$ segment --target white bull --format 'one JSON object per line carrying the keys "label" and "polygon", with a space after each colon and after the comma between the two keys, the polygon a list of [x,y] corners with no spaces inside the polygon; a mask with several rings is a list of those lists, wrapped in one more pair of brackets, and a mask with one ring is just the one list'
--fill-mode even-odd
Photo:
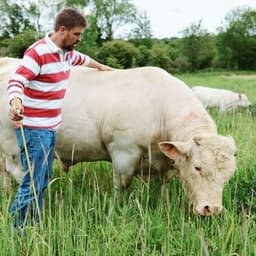
{"label": "white bull", "polygon": [[213,88],[201,86],[195,86],[191,88],[193,92],[196,96],[206,108],[210,107],[214,107],[218,108],[220,112],[223,112],[235,109],[239,107],[243,107],[245,108],[250,107],[251,103],[246,95],[231,91],[230,90]]}
{"label": "white bull", "polygon": [[[73,69],[63,108],[63,123],[58,132],[56,150],[60,158],[66,166],[84,161],[108,160],[112,162],[114,173],[114,186],[118,192],[129,185],[136,174],[156,174],[167,177],[171,176],[175,168],[191,201],[195,213],[202,215],[219,214],[222,208],[222,191],[225,185],[234,173],[236,166],[235,154],[236,148],[232,137],[218,135],[215,123],[202,105],[187,86],[160,68],[149,67],[126,70],[118,70],[107,72],[101,72],[80,67]],[[3,121],[10,125],[4,124],[4,129],[9,129],[7,133],[11,136],[11,124],[6,118],[0,117],[3,130]],[[0,69],[5,70],[7,78],[13,71],[13,65],[9,64],[8,69],[2,68],[0,60]],[[3,148],[11,155],[17,153],[14,149],[11,154],[7,147]],[[3,93],[2,87],[0,96],[4,98]],[[0,141],[3,144],[3,137]],[[16,60],[8,61],[17,62]]]}

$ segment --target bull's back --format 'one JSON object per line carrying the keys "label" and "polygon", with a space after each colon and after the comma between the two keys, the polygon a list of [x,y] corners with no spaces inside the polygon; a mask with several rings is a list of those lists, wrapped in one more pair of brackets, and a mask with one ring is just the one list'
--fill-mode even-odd
{"label": "bull's back", "polygon": [[101,72],[80,67],[75,67],[72,72],[68,89],[65,101],[69,106],[72,101],[74,107],[83,107],[90,111],[90,113],[101,114],[103,113],[108,114],[112,113],[111,116],[116,112],[116,114],[131,112],[139,114],[146,114],[147,112],[155,110],[159,113],[159,111],[165,111],[169,114],[176,114],[181,107],[185,109],[188,102],[190,108],[202,109],[202,105],[192,93],[189,87],[179,80],[172,76],[162,69],[154,67],[149,67]]}
{"label": "bull's back", "polygon": [[[64,133],[69,133],[69,140],[72,141],[72,145],[83,145],[84,152],[88,151],[88,156],[94,152],[93,157],[105,158],[109,158],[107,150],[108,145],[116,138],[124,138],[124,143],[129,144],[137,144],[143,146],[156,142],[162,139],[168,139],[169,133],[177,123],[179,116],[186,115],[192,111],[197,113],[206,112],[202,105],[192,93],[189,87],[160,68],[150,67],[102,72],[81,67],[76,67],[72,71],[66,96],[64,101],[63,114],[63,122],[60,130]],[[76,129],[77,133],[72,133],[72,129]]]}

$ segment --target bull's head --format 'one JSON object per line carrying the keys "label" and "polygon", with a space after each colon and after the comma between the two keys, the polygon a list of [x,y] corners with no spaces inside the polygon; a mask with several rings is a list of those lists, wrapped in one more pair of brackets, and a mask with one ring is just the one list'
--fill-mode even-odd
{"label": "bull's head", "polygon": [[251,103],[248,98],[245,94],[239,94],[239,98],[238,105],[242,107],[250,107],[251,105]]}
{"label": "bull's head", "polygon": [[160,150],[168,157],[174,160],[176,166],[179,171],[179,177],[183,182],[188,196],[193,206],[194,213],[206,216],[213,214],[220,214],[222,207],[222,192],[225,185],[234,173],[236,166],[236,158],[235,160],[236,147],[233,139],[234,138],[216,135],[208,137],[199,136],[188,142],[159,142]]}

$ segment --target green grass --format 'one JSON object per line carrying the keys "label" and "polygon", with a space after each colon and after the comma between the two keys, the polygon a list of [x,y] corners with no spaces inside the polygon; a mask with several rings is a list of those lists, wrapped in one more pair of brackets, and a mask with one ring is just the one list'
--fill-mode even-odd
{"label": "green grass", "polygon": [[[216,123],[221,134],[231,134],[234,138],[238,147],[237,164],[237,171],[226,187],[223,194],[223,201],[224,209],[221,215],[204,218],[194,215],[189,205],[181,184],[177,178],[173,179],[168,186],[168,190],[162,192],[155,181],[146,184],[137,179],[133,181],[131,188],[125,192],[123,200],[118,204],[114,202],[111,164],[104,162],[76,164],[68,174],[63,173],[58,163],[55,163],[54,176],[45,195],[45,203],[43,229],[38,226],[32,228],[28,227],[22,235],[11,228],[11,221],[8,211],[16,189],[17,185],[13,183],[13,192],[0,194],[0,255],[62,256],[97,255],[129,256],[142,255],[187,255],[212,255],[216,256],[231,255],[239,255],[243,256],[256,255],[256,201],[255,197],[256,185],[256,139],[255,118],[250,111],[240,110],[229,113],[219,113],[215,110],[209,110]],[[188,74],[181,75],[180,78],[190,85],[198,84],[242,91],[246,93],[252,102],[256,102],[255,79],[237,77],[230,73],[210,73]]]}

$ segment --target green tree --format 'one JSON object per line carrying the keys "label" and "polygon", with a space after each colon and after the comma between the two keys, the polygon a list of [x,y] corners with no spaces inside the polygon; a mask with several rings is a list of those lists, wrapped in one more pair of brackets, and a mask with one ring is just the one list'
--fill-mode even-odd
{"label": "green tree", "polygon": [[202,69],[211,67],[215,54],[215,38],[208,33],[202,26],[201,20],[194,23],[183,31],[182,48],[182,54],[188,61],[190,63],[191,71],[194,71],[198,69]]}
{"label": "green tree", "polygon": [[102,45],[102,41],[109,41],[113,40],[114,36],[114,32],[121,27],[125,25],[133,23],[136,17],[136,7],[132,4],[130,0],[91,0],[92,11],[92,15],[94,15],[96,19],[96,26],[98,35],[97,42],[98,46]]}
{"label": "green tree", "polygon": [[85,0],[62,0],[62,2],[64,6],[75,7],[83,7],[87,5],[89,1]]}
{"label": "green tree", "polygon": [[78,44],[77,49],[78,50],[89,55],[90,56],[95,58],[97,53],[97,46],[96,42],[98,35],[98,33],[96,27],[96,21],[95,16],[88,15],[87,18],[89,25],[89,27],[87,28],[83,34],[83,36],[82,41]]}
{"label": "green tree", "polygon": [[152,35],[151,24],[146,12],[144,12],[137,15],[134,23],[134,27],[129,34],[129,41],[133,43],[136,47],[145,46],[148,48],[152,48],[153,43],[152,39]]}
{"label": "green tree", "polygon": [[18,4],[7,0],[1,0],[0,5],[0,36],[9,38],[14,36],[26,30],[35,29],[33,25],[31,23],[27,14],[27,9],[26,7],[22,7]]}
{"label": "green tree", "polygon": [[[54,25],[54,20],[57,12],[62,8],[68,6],[68,5],[70,1],[58,0],[24,0],[22,0],[27,2],[27,10],[26,12],[31,22],[38,32],[48,32],[52,30]],[[73,0],[71,0],[75,2],[77,1]]]}
{"label": "green tree", "polygon": [[20,58],[23,56],[25,50],[33,43],[41,37],[43,36],[37,32],[33,30],[26,30],[17,35],[16,35],[12,38],[8,38],[4,39],[1,43],[1,47],[0,55],[2,56],[6,56]]}
{"label": "green tree", "polygon": [[137,15],[134,24],[134,28],[133,28],[129,37],[133,38],[142,39],[148,39],[152,38],[151,22],[146,12],[144,12]]}
{"label": "green tree", "polygon": [[220,30],[220,32],[217,37],[217,57],[216,62],[218,66],[230,69],[245,69],[250,70],[256,68],[256,10],[249,8],[238,8],[233,10],[226,16],[227,26],[226,28]]}
{"label": "green tree", "polygon": [[139,45],[137,49],[139,50],[139,54],[136,57],[136,64],[139,66],[146,66],[150,65],[150,60],[151,49],[149,49],[146,45],[140,44],[142,45]]}
{"label": "green tree", "polygon": [[162,68],[168,71],[170,71],[171,63],[172,61],[170,55],[171,55],[170,50],[170,48],[168,44],[161,40],[154,40],[154,42],[152,48],[149,52],[149,60],[147,65],[153,66],[157,66]]}

